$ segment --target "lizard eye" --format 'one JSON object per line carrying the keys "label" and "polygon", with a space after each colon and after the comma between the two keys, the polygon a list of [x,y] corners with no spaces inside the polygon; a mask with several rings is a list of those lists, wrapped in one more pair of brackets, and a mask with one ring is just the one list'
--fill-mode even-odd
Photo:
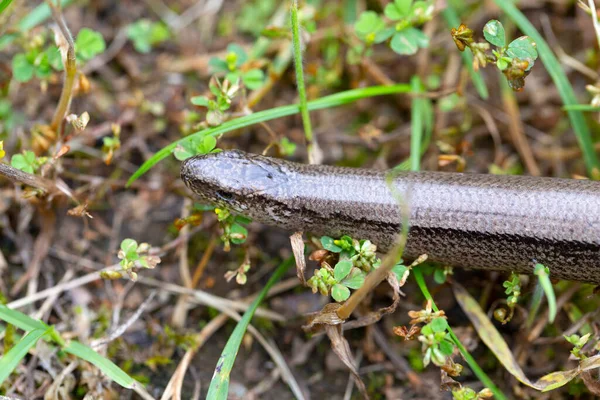
{"label": "lizard eye", "polygon": [[215,193],[218,198],[224,201],[228,202],[232,200],[233,200],[234,195],[232,193],[220,190]]}

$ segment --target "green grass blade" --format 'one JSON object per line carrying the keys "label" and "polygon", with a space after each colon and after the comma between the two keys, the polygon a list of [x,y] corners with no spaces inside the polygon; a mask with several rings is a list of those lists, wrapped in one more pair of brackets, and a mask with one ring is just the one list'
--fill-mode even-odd
{"label": "green grass blade", "polygon": [[292,37],[293,51],[296,77],[297,89],[299,97],[299,107],[302,119],[308,149],[309,159],[312,159],[313,137],[312,128],[309,111],[307,105],[307,100],[303,70],[302,53],[300,39],[298,15],[298,7],[297,0],[291,0],[291,8],[290,13],[291,17]]}
{"label": "green grass blade", "polygon": [[207,399],[224,400],[228,399],[228,389],[231,371],[243,337],[252,318],[256,310],[272,286],[281,279],[290,266],[294,264],[294,258],[290,257],[279,266],[256,298],[244,314],[242,318],[238,323],[228,340],[223,350],[216,367],[210,385]]}
{"label": "green grass blade", "polygon": [[0,3],[0,15],[10,6],[13,0],[2,0]]}
{"label": "green grass blade", "polygon": [[596,106],[592,106],[591,104],[571,104],[573,105],[568,105],[563,107],[563,110],[568,111],[579,111],[596,112],[600,112],[600,107]]}
{"label": "green grass blade", "polygon": [[28,352],[48,331],[48,329],[34,329],[27,334],[10,350],[0,359],[0,387],[4,381],[15,369]]}
{"label": "green grass blade", "polygon": [[552,284],[548,273],[548,269],[544,265],[537,263],[534,268],[534,274],[538,277],[538,281],[542,288],[546,296],[548,304],[549,309],[548,320],[551,324],[554,322],[557,312],[556,298]]}
{"label": "green grass blade", "polygon": [[[30,12],[19,22],[18,27],[20,31],[24,32],[29,30],[35,27],[51,17],[51,12],[49,7],[46,3],[42,3]],[[63,9],[67,6],[73,2],[73,0],[61,0],[60,4],[62,9]],[[53,0],[53,3],[56,4],[56,0]]]}
{"label": "green grass blade", "polygon": [[[128,181],[128,186],[149,170],[156,164],[171,154],[178,144],[194,137],[215,136],[258,123],[296,114],[299,112],[299,106],[295,104],[270,109],[258,112],[232,120],[228,121],[217,127],[206,129],[195,133],[172,143],[160,150],[141,165]],[[403,84],[387,86],[376,86],[350,90],[338,93],[308,102],[308,110],[312,111],[315,110],[334,107],[350,103],[363,98],[385,95],[410,92],[410,85]]]}
{"label": "green grass blade", "polygon": [[424,118],[423,107],[422,105],[423,99],[417,95],[422,92],[422,87],[421,82],[418,76],[414,75],[411,79],[411,91],[414,96],[412,100],[411,109],[411,136],[410,149],[411,171],[420,171],[420,163],[422,148],[422,141],[424,125],[423,116]]}
{"label": "green grass blade", "polygon": [[[519,28],[524,34],[532,38],[536,44],[539,56],[553,80],[562,99],[565,106],[577,105],[577,100],[572,87],[553,52],[541,35],[529,21],[517,8],[511,1],[501,0],[494,0],[497,6],[503,10],[507,15]],[[582,151],[585,164],[590,174],[595,175],[600,168],[599,162],[594,150],[593,143],[590,132],[583,115],[580,110],[569,110],[568,114],[580,147]]]}
{"label": "green grass blade", "polygon": [[27,315],[16,310],[12,310],[4,305],[0,305],[0,319],[21,329],[27,331],[38,330],[40,329],[45,331],[50,327],[41,321],[33,319]]}
{"label": "green grass blade", "polygon": [[80,358],[96,366],[97,367],[112,380],[123,387],[130,389],[137,385],[137,382],[114,363],[106,358],[102,356],[92,349],[76,341],[70,341],[63,349],[63,350]]}
{"label": "green grass blade", "polygon": [[[470,76],[475,88],[482,99],[488,99],[489,93],[484,79],[480,72],[475,70],[473,67],[473,57],[471,52],[467,51],[464,51],[460,53],[465,66],[469,72]],[[460,24],[460,20],[456,11],[449,2],[446,7],[442,12],[442,15],[448,27],[453,28],[457,28]]]}
{"label": "green grass blade", "polygon": [[[454,343],[457,347],[471,369],[480,381],[493,392],[495,400],[508,400],[504,393],[500,390],[480,367],[449,326],[448,327],[448,331]],[[432,297],[427,287],[420,267],[413,268],[412,273],[421,291],[426,299],[431,301],[433,309],[437,312],[439,310]]]}

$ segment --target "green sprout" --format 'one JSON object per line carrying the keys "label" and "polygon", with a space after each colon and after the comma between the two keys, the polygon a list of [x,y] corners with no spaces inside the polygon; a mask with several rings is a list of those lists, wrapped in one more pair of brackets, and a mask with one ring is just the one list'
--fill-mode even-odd
{"label": "green sprout", "polygon": [[[29,150],[25,150],[22,154],[16,154],[11,157],[11,166],[25,172],[32,174],[42,165],[47,161],[47,157],[37,157],[34,152]],[[3,154],[5,152],[2,150]]]}
{"label": "green sprout", "polygon": [[422,343],[423,359],[424,366],[427,366],[431,362],[435,365],[441,367],[446,365],[448,357],[452,355],[455,346],[447,330],[448,326],[447,320],[443,317],[437,317],[433,319],[421,329],[421,334],[417,339]]}
{"label": "green sprout", "polygon": [[410,55],[414,54],[421,48],[426,48],[429,44],[429,38],[420,30],[417,27],[432,19],[434,8],[432,1],[395,0],[384,8],[384,14],[389,20],[384,19],[376,13],[372,11],[363,12],[355,24],[355,31],[358,37],[364,42],[367,47],[373,44],[381,43],[391,39],[389,43],[391,49],[395,52],[402,55]]}
{"label": "green sprout", "polygon": [[214,57],[209,60],[209,65],[212,69],[212,72],[216,74],[225,74],[226,81],[233,82],[238,82],[240,79],[246,88],[253,90],[260,88],[263,84],[265,79],[265,74],[261,69],[253,68],[248,55],[242,47],[232,42],[227,48],[227,53],[224,59]]}
{"label": "green sprout", "polygon": [[511,320],[514,314],[514,310],[518,302],[521,295],[521,283],[519,275],[513,272],[511,275],[509,280],[503,282],[503,286],[505,289],[505,294],[508,295],[506,303],[508,308],[508,312],[503,308],[499,308],[494,311],[494,318],[503,324],[505,324]]}
{"label": "green sprout", "polygon": [[169,39],[170,37],[170,33],[166,25],[160,22],[153,22],[147,19],[142,19],[128,26],[127,31],[127,36],[133,43],[135,50],[141,53],[149,53],[152,49],[152,47],[161,43]]}
{"label": "green sprout", "polygon": [[[489,20],[482,31],[487,42],[475,42],[473,38],[474,32],[463,24],[456,28],[452,28],[451,33],[454,41],[460,51],[464,51],[466,47],[472,51],[474,58],[474,65],[475,69],[486,66],[488,62],[494,63],[505,76],[511,88],[516,91],[522,90],[525,84],[525,78],[529,73],[538,57],[538,54],[535,42],[527,36],[522,36],[507,44],[505,30],[501,22],[494,20]],[[489,54],[490,44],[496,47]]]}
{"label": "green sprout", "polygon": [[[13,77],[20,82],[27,82],[34,77],[45,80],[49,78],[53,71],[62,71],[64,68],[60,52],[57,46],[53,44],[46,45],[46,39],[44,35],[37,35],[24,45],[25,51],[14,55],[12,62]],[[75,47],[76,57],[79,63],[83,63],[95,57],[106,49],[106,44],[104,39],[100,33],[88,28],[83,28],[79,32],[75,40]]]}
{"label": "green sprout", "polygon": [[224,250],[228,252],[231,248],[231,243],[238,245],[242,244],[246,241],[248,234],[247,228],[243,225],[250,223],[250,219],[242,216],[234,215],[228,209],[215,208],[214,212],[215,212],[223,230],[223,233],[220,237],[224,244]]}
{"label": "green sprout", "polygon": [[580,360],[588,358],[581,351],[583,347],[587,344],[590,338],[591,333],[587,333],[586,335],[580,336],[576,334],[573,334],[569,336],[564,335],[564,337],[568,342],[574,346],[570,353],[577,359]]}
{"label": "green sprout", "polygon": [[107,279],[118,279],[122,277],[122,272],[126,273],[132,281],[136,281],[138,276],[137,271],[142,268],[151,269],[155,268],[161,261],[160,257],[149,254],[151,247],[148,243],[143,243],[139,244],[134,239],[126,238],[121,242],[120,249],[118,253],[118,258],[122,261],[118,264],[122,267],[122,271],[103,271],[101,274],[102,278]]}
{"label": "green sprout", "polygon": [[240,87],[237,77],[235,80],[230,80],[226,78],[222,81],[214,77],[209,84],[209,88],[214,98],[210,98],[206,96],[196,96],[191,99],[192,104],[198,106],[205,107],[209,110],[206,115],[206,123],[210,126],[216,126],[220,125],[224,122],[225,116],[224,112],[230,108],[233,100],[238,94]]}

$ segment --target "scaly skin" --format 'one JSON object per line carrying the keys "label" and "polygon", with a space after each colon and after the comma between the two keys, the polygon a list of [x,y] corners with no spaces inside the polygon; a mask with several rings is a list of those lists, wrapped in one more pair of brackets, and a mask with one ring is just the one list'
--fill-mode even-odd
{"label": "scaly skin", "polygon": [[[409,207],[409,236],[403,258],[412,259],[426,253],[429,259],[443,264],[471,268],[532,273],[536,261],[549,267],[551,277],[600,284],[600,182],[568,179],[433,172],[403,172],[393,180],[398,192]],[[390,249],[397,237],[401,226],[400,206],[384,180],[386,173],[372,170],[301,164],[237,151],[227,151],[219,153],[193,157],[182,163],[181,176],[186,185],[203,200],[232,210],[261,222],[295,231],[299,230],[336,237],[346,234],[358,239],[370,239],[382,250]]]}

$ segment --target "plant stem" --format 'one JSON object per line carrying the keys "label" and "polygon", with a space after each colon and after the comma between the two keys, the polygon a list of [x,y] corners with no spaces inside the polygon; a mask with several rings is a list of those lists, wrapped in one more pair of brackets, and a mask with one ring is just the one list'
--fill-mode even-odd
{"label": "plant stem", "polygon": [[302,52],[300,40],[297,0],[292,0],[291,5],[291,18],[292,32],[293,52],[294,56],[296,77],[299,99],[299,106],[304,128],[307,145],[309,163],[313,164],[319,161],[316,155],[319,153],[318,146],[314,140],[308,107],[306,93],[302,62]]}
{"label": "plant stem", "polygon": [[67,43],[67,50],[65,62],[65,79],[59,102],[50,126],[53,131],[58,132],[61,124],[68,112],[72,96],[76,73],[76,62],[74,41],[70,31],[67,26],[62,15],[61,9],[50,0],[46,0],[54,19]]}

